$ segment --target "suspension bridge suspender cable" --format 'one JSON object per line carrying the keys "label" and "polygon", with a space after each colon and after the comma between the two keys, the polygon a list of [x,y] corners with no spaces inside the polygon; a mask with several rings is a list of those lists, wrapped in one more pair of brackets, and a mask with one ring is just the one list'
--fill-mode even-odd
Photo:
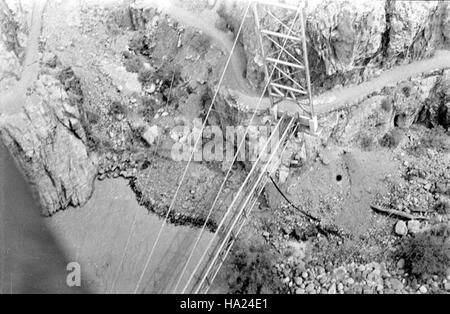
{"label": "suspension bridge suspender cable", "polygon": [[[220,193],[224,187],[225,183],[240,150],[242,145],[245,141],[245,137],[248,131],[248,127],[245,133],[237,150],[237,152],[221,186],[208,215],[208,219],[217,202]],[[261,103],[265,93],[270,83],[270,80],[273,75],[275,71],[275,66],[271,72],[268,78],[264,88],[259,99],[255,110],[250,121],[249,125],[251,124]],[[194,270],[189,278],[187,283],[182,291],[183,294],[186,290],[193,277],[197,271],[207,252],[206,249],[198,262]],[[298,17],[300,11],[300,7],[298,7],[292,23],[288,32],[288,36],[292,31],[293,27]],[[189,262],[192,257],[195,250],[196,246],[194,246],[190,254],[188,261],[185,266],[183,272],[180,277],[178,281],[181,281],[181,277],[183,276]],[[196,243],[198,243],[206,228],[207,219],[202,229],[201,234]],[[279,61],[282,55],[283,49],[278,53],[277,62]],[[211,244],[214,239],[217,232],[216,232],[208,245],[207,249],[211,246]],[[230,207],[221,222],[222,223],[229,213]],[[283,43],[283,48],[286,46],[287,40],[286,38]],[[220,229],[221,225],[218,226],[217,231]]]}
{"label": "suspension bridge suspender cable", "polygon": [[[265,176],[267,177],[264,177],[260,188],[256,194],[256,196],[252,204],[249,208],[247,215],[240,225],[235,233],[234,232],[233,238],[223,257],[222,257],[219,265],[211,278],[210,284],[211,282],[211,285],[214,281],[221,268],[238,236],[246,222],[251,212],[257,201],[259,196],[262,192],[265,186],[269,179],[269,176]],[[281,161],[282,156],[287,147],[287,145],[285,145],[278,159],[277,163]],[[294,132],[289,136],[288,141],[296,131],[294,129]],[[210,287],[209,285],[207,292],[208,292]]]}
{"label": "suspension bridge suspender cable", "polygon": [[[209,219],[218,200],[223,187],[225,184],[229,174],[232,171],[230,167],[220,188],[210,209],[203,225],[197,237],[194,245],[190,252],[189,256],[185,264],[181,273],[178,278],[176,285],[174,289],[175,293],[184,275],[196,249],[198,245],[201,238],[206,230],[206,226]],[[271,142],[272,138],[275,134],[275,132],[273,132],[268,139],[265,144],[262,152],[264,152],[268,144]],[[283,119],[280,119],[277,124],[275,130],[279,127]],[[259,160],[261,158],[262,154],[257,158],[256,164]],[[254,167],[252,167],[250,173],[253,173]],[[219,229],[222,225],[221,223],[217,229]],[[246,134],[242,137],[245,138]],[[248,181],[246,180],[243,185]],[[235,158],[232,163],[233,165]],[[240,149],[239,147],[238,153]]]}
{"label": "suspension bridge suspender cable", "polygon": [[157,235],[157,237],[147,258],[144,268],[141,273],[134,290],[135,295],[138,291],[148,267],[163,230],[167,222],[169,215],[175,204],[176,199],[180,189],[188,170],[189,166],[192,161],[195,151],[200,140],[202,136],[203,131],[205,127],[214,104],[219,92],[221,85],[223,81],[229,64],[232,58],[233,53],[236,46],[245,21],[245,18],[250,7],[250,2],[245,10],[244,15],[234,42],[229,54],[228,58],[218,84],[211,103],[206,115],[200,132],[196,140],[193,148],[187,165],[184,171],[180,181],[178,185],[171,203],[161,226]]}
{"label": "suspension bridge suspender cable", "polygon": [[219,255],[230,235],[238,220],[245,208],[258,185],[258,184],[266,173],[268,167],[272,161],[272,160],[277,153],[281,143],[285,140],[294,120],[292,117],[290,122],[283,134],[281,139],[278,143],[276,148],[270,156],[268,162],[264,166],[258,178],[256,183],[248,195],[243,205],[235,219],[233,221],[231,227],[226,234],[222,242],[209,265],[205,273],[202,277],[197,287],[193,293],[197,293],[204,282],[213,265],[217,259]]}
{"label": "suspension bridge suspender cable", "polygon": [[109,293],[110,294],[112,294],[114,289],[115,289],[115,285],[117,281],[125,259],[127,251],[131,241],[137,219],[137,214],[138,216],[139,211],[137,208],[131,225],[123,252],[121,258],[119,265],[115,274],[113,280]]}
{"label": "suspension bridge suspender cable", "polygon": [[[197,271],[206,254],[211,246],[216,236],[225,222],[233,207],[242,191],[249,180],[254,171],[256,170],[258,163],[262,157],[268,145],[271,141],[276,132],[273,132],[269,138],[266,142],[261,153],[253,165],[252,168],[241,186],[235,196],[231,204],[228,208],[225,214],[222,218],[217,228],[216,233],[214,233],[213,237],[208,244],[206,251],[205,249],[199,263],[191,274],[187,283],[182,292],[184,293],[189,284],[192,280],[194,275]],[[281,125],[281,121],[284,121],[281,118],[277,124],[277,129]],[[205,229],[203,227],[201,231],[198,238],[199,240]],[[210,208],[210,214],[212,213],[213,207]],[[193,254],[195,247],[191,251],[191,255]],[[187,264],[186,262],[185,268]]]}

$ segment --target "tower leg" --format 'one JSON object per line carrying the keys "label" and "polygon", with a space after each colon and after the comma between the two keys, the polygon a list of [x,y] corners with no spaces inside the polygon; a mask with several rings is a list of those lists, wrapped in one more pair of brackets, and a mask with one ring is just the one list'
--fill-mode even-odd
{"label": "tower leg", "polygon": [[317,116],[313,116],[309,121],[309,127],[310,133],[315,134],[318,132],[318,123]]}

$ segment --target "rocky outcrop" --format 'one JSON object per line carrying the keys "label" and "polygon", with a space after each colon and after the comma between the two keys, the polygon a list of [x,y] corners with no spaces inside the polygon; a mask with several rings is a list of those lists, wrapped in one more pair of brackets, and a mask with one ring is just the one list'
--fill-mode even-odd
{"label": "rocky outcrop", "polygon": [[431,92],[431,96],[425,101],[425,105],[417,118],[418,121],[426,124],[427,126],[432,127],[440,126],[447,130],[450,128],[450,70],[443,71],[441,76],[436,79],[436,83],[433,87]]}
{"label": "rocky outcrop", "polygon": [[71,102],[64,88],[59,81],[50,75],[41,75],[35,84],[33,93],[26,98],[26,102],[20,112],[11,116],[0,116],[0,134],[2,139],[27,176],[35,190],[42,205],[44,214],[49,215],[68,206],[79,206],[84,204],[91,195],[93,187],[93,181],[97,173],[97,159],[95,154],[90,154],[86,147],[86,136],[81,125],[80,113],[78,107]]}
{"label": "rocky outcrop", "polygon": [[307,15],[307,29],[313,50],[317,52],[318,57],[324,62],[327,75],[332,75],[339,72],[343,73],[349,71],[375,57],[377,53],[381,50],[383,33],[386,28],[386,13],[384,9],[384,2],[380,1],[373,1],[369,2],[361,1],[322,1],[317,7],[309,9]]}
{"label": "rocky outcrop", "polygon": [[441,127],[445,130],[450,126],[450,115],[447,108],[450,101],[450,70],[442,70],[422,75],[400,83],[394,86],[389,86],[357,103],[357,106],[339,112],[331,113],[321,121],[325,129],[323,133],[332,136],[342,144],[358,143],[362,148],[367,148],[376,142],[383,143],[386,135],[395,128],[407,129],[416,123],[423,124],[430,128]]}
{"label": "rocky outcrop", "polygon": [[447,4],[446,8],[442,10],[442,33],[444,37],[444,45],[448,47],[450,44],[450,6]]}
{"label": "rocky outcrop", "polygon": [[389,1],[387,7],[388,21],[387,30],[389,37],[389,43],[386,49],[386,55],[388,60],[415,59],[428,56],[436,49],[442,47],[447,40],[450,34],[445,32],[445,17],[448,13],[450,8],[446,2],[432,1]]}

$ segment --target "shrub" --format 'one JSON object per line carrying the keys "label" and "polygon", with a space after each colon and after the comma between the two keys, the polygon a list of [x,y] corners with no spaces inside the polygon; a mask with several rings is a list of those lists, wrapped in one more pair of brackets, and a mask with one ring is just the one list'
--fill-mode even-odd
{"label": "shrub", "polygon": [[149,50],[150,44],[149,38],[143,34],[141,31],[133,36],[129,42],[129,49],[137,54],[139,53],[143,55],[149,55],[151,54]]}
{"label": "shrub", "polygon": [[360,140],[360,145],[362,149],[367,151],[372,149],[373,145],[374,142],[372,137],[370,135],[364,134],[365,135],[361,135]]}
{"label": "shrub", "polygon": [[392,148],[396,148],[400,143],[402,138],[402,134],[399,130],[395,129],[392,130],[384,135],[379,141],[379,144],[384,147]]}
{"label": "shrub", "polygon": [[227,279],[230,290],[230,293],[259,294],[276,293],[281,287],[281,283],[275,272],[274,273],[273,263],[276,259],[275,255],[270,252],[269,248],[261,244],[251,244],[249,247],[241,244],[236,244],[233,256],[230,258],[229,269],[227,273]]}
{"label": "shrub", "polygon": [[140,69],[138,75],[138,80],[144,85],[147,83],[152,82],[154,79],[155,81],[155,72],[149,69]]}
{"label": "shrub", "polygon": [[441,127],[437,127],[432,130],[427,130],[424,134],[420,140],[420,144],[425,148],[432,148],[438,151],[443,152],[448,152],[450,149],[450,142],[448,138],[449,134]]}
{"label": "shrub", "polygon": [[89,125],[93,125],[98,123],[100,120],[100,115],[97,113],[93,111],[87,111],[86,114],[87,120],[89,124]]}
{"label": "shrub", "polygon": [[143,66],[142,62],[139,57],[134,54],[127,51],[125,51],[124,53],[123,51],[124,61],[124,65],[127,71],[130,72],[134,73],[138,73]]}
{"label": "shrub", "polygon": [[207,36],[201,35],[198,33],[194,33],[190,39],[188,39],[189,41],[189,45],[195,49],[196,51],[202,55],[206,54],[211,44],[210,40]]}
{"label": "shrub", "polygon": [[450,199],[449,199],[445,197],[441,197],[436,203],[434,207],[435,210],[438,214],[443,215],[450,215]]}
{"label": "shrub", "polygon": [[388,98],[384,99],[383,100],[381,106],[384,111],[389,112],[392,110],[392,104],[390,99]]}
{"label": "shrub", "polygon": [[140,111],[141,115],[145,117],[149,118],[153,117],[154,114],[157,109],[159,109],[157,103],[154,98],[146,96],[142,97],[142,107]]}
{"label": "shrub", "polygon": [[450,264],[450,248],[449,244],[450,236],[450,227],[445,224],[441,224],[426,232],[420,233],[411,238],[405,238],[401,244],[398,252],[398,257],[405,259],[405,270],[411,275],[418,277],[424,277],[428,275],[434,275],[445,276],[447,269]]}
{"label": "shrub", "polygon": [[110,114],[114,115],[125,114],[126,112],[126,108],[121,102],[117,101],[113,101],[110,108]]}
{"label": "shrub", "polygon": [[89,132],[87,134],[87,148],[89,152],[98,152],[101,148],[101,140],[95,135]]}

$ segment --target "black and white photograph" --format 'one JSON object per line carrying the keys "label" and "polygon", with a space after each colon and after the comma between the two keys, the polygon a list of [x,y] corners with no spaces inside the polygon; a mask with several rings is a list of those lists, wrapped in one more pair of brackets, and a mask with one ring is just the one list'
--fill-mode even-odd
{"label": "black and white photograph", "polygon": [[[180,311],[275,310],[281,302],[299,302],[308,295],[361,294],[450,294],[450,1],[347,0],[0,0],[0,294],[140,294],[165,296],[148,299]],[[272,295],[292,295],[281,301]]]}

